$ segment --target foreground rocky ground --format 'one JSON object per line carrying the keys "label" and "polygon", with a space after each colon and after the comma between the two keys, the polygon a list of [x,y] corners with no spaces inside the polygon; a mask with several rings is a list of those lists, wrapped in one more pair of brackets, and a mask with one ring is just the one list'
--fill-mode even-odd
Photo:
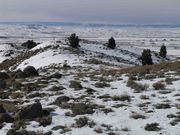
{"label": "foreground rocky ground", "polygon": [[[138,135],[151,134],[175,135],[179,135],[180,110],[180,61],[164,62],[150,66],[139,66],[133,67],[133,65],[140,63],[138,60],[139,54],[133,53],[127,50],[119,49],[112,53],[112,50],[104,49],[106,47],[92,48],[100,43],[95,43],[83,41],[84,46],[78,50],[67,46],[64,41],[59,41],[42,44],[17,56],[3,62],[0,66],[1,71],[0,74],[0,134],[5,135],[57,135],[61,134],[78,135],[93,135],[97,134],[118,135],[123,134]],[[156,56],[155,61],[162,60]],[[115,55],[120,53],[120,56]]]}

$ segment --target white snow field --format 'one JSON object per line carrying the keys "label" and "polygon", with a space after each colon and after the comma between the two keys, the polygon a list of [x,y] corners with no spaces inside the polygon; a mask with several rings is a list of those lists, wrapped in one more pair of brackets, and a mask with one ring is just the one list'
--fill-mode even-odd
{"label": "white snow field", "polygon": [[[10,72],[20,69],[22,70],[28,66],[33,66],[39,71],[39,76],[35,77],[16,79],[13,80],[13,86],[1,91],[0,100],[0,104],[11,103],[15,109],[9,109],[6,104],[5,108],[10,115],[14,116],[21,107],[29,105],[39,101],[43,108],[51,108],[50,116],[52,117],[52,123],[43,126],[36,120],[29,121],[17,130],[24,130],[37,132],[37,135],[42,135],[48,132],[54,135],[149,135],[180,135],[180,73],[178,60],[180,56],[180,28],[115,28],[103,27],[99,28],[89,27],[76,27],[33,25],[10,25],[0,24],[0,62],[7,61],[11,62],[11,58],[15,58],[20,54],[25,54],[29,52],[37,51],[39,52],[25,59],[17,60],[16,64],[6,67],[6,70],[13,70]],[[172,64],[164,64],[160,70],[158,65],[142,68],[139,58],[144,48],[152,49],[152,54],[153,62],[157,64],[165,61],[172,60]],[[81,39],[79,49],[73,49],[67,45],[66,38],[72,33],[76,33]],[[33,40],[39,43],[37,46],[29,50],[21,47],[21,44],[28,40]],[[163,44],[167,45],[168,60],[166,60],[156,55]],[[117,45],[115,50],[108,49],[105,45],[111,36],[115,37]],[[0,130],[0,135],[6,135],[9,129],[13,127],[14,123],[2,123],[2,127]],[[69,101],[59,101],[60,103],[55,102],[58,97],[68,97]],[[61,74],[61,77],[50,77],[55,74]],[[5,55],[12,49],[13,54]],[[20,94],[14,98],[14,93]],[[15,87],[15,83],[22,84]],[[31,90],[25,90],[26,87],[31,88]],[[71,86],[73,80],[76,84]],[[8,95],[3,97],[4,92]],[[156,90],[155,83],[158,87]],[[149,128],[146,127],[149,123]],[[153,127],[154,122],[156,126]]]}

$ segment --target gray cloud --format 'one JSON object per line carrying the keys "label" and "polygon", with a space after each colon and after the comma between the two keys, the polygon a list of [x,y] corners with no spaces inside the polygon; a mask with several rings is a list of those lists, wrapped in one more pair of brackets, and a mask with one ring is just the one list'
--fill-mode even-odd
{"label": "gray cloud", "polygon": [[0,21],[61,21],[84,22],[98,22],[119,23],[180,23],[180,1],[178,0],[0,0]]}

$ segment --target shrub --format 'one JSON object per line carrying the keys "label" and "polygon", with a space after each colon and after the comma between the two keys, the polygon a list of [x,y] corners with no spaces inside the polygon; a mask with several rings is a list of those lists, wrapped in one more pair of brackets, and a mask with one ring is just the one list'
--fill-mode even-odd
{"label": "shrub", "polygon": [[115,49],[116,45],[115,41],[113,37],[111,37],[108,42],[108,48],[113,49]]}
{"label": "shrub", "polygon": [[172,107],[168,104],[166,103],[165,103],[159,103],[155,105],[156,109],[168,109]]}
{"label": "shrub", "polygon": [[152,65],[153,64],[151,56],[152,56],[151,53],[152,52],[148,49],[144,49],[146,50],[143,50],[141,58],[142,62],[142,65]]}
{"label": "shrub", "polygon": [[31,49],[37,46],[38,44],[32,40],[28,40],[28,41],[22,44],[22,46],[28,48],[26,49]]}
{"label": "shrub", "polygon": [[146,119],[146,116],[143,115],[138,113],[135,113],[130,116],[130,117],[134,119]]}
{"label": "shrub", "polygon": [[162,129],[160,127],[159,129],[159,124],[157,123],[150,123],[152,124],[148,124],[145,126],[145,130],[150,131],[158,131]]}
{"label": "shrub", "polygon": [[165,84],[160,81],[155,83],[154,82],[153,86],[155,90],[161,90],[165,89]]}
{"label": "shrub", "polygon": [[130,79],[129,79],[127,83],[127,86],[135,90],[135,92],[140,92],[146,90],[148,87],[149,86],[145,84],[145,85],[138,83],[137,83],[134,81]]}
{"label": "shrub", "polygon": [[125,94],[124,95],[118,96],[116,96],[112,97],[112,100],[117,101],[126,101],[130,102],[131,101],[131,97],[129,95]]}
{"label": "shrub", "polygon": [[82,127],[88,125],[88,121],[89,121],[88,117],[85,116],[83,117],[78,118],[80,119],[76,119],[76,123],[77,127],[81,128]]}
{"label": "shrub", "polygon": [[166,46],[164,45],[162,45],[160,49],[159,55],[164,58],[166,58],[167,53]]}
{"label": "shrub", "polygon": [[79,115],[89,114],[93,114],[94,112],[93,108],[94,109],[93,105],[89,104],[81,103],[75,103],[77,104],[73,104],[71,108],[72,110],[72,112],[74,116]]}
{"label": "shrub", "polygon": [[72,34],[71,35],[68,39],[71,47],[76,48],[80,47],[79,46],[79,37],[75,35],[77,34],[74,33]]}
{"label": "shrub", "polygon": [[105,82],[96,82],[95,85],[96,88],[101,88],[110,87],[110,84],[109,84]]}

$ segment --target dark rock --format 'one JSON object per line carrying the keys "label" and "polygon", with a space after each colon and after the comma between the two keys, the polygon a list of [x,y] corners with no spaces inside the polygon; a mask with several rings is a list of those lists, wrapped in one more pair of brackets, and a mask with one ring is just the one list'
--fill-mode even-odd
{"label": "dark rock", "polygon": [[10,129],[7,133],[6,135],[22,135],[19,133],[15,131],[17,130],[13,129]]}
{"label": "dark rock", "polygon": [[6,113],[6,111],[3,106],[4,105],[0,105],[0,113]]}
{"label": "dark rock", "polygon": [[26,75],[28,77],[34,76],[38,76],[39,75],[37,70],[32,66],[30,66],[26,67],[23,71]]}
{"label": "dark rock", "polygon": [[47,90],[51,91],[60,91],[66,89],[62,86],[53,86]]}
{"label": "dark rock", "polygon": [[43,113],[42,107],[41,103],[35,103],[31,105],[29,105],[25,107],[18,113],[17,117],[20,119],[30,119],[31,120],[35,118],[41,117]]}
{"label": "dark rock", "polygon": [[172,107],[168,104],[164,103],[159,103],[155,105],[156,109],[167,109]]}
{"label": "dark rock", "polygon": [[14,129],[10,129],[7,133],[6,135],[38,135],[40,134],[36,134],[35,132],[29,132],[25,130],[17,131]]}
{"label": "dark rock", "polygon": [[9,114],[5,113],[0,113],[0,123],[6,122],[9,123],[13,122],[13,119]]}
{"label": "dark rock", "polygon": [[17,70],[13,75],[14,78],[25,78],[26,76],[26,75],[23,71],[19,70]]}
{"label": "dark rock", "polygon": [[49,78],[53,78],[60,79],[62,76],[63,75],[59,73],[55,73],[51,75],[50,74]]}
{"label": "dark rock", "polygon": [[152,124],[148,124],[145,126],[145,130],[148,131],[158,131],[162,129],[160,127],[159,129],[159,124],[157,123],[150,123]]}
{"label": "dark rock", "polygon": [[4,80],[0,79],[0,89],[5,89],[7,86],[6,82]]}
{"label": "dark rock", "polygon": [[10,77],[7,73],[3,72],[0,72],[0,80],[5,80],[10,78]]}
{"label": "dark rock", "polygon": [[52,108],[44,108],[43,111],[43,116],[46,116],[51,115],[49,114],[55,110]]}
{"label": "dark rock", "polygon": [[44,135],[52,135],[52,131],[48,131],[50,132],[44,133]]}
{"label": "dark rock", "polygon": [[14,51],[13,50],[9,50],[5,52],[4,56],[8,57],[12,55],[13,53],[14,55]]}

